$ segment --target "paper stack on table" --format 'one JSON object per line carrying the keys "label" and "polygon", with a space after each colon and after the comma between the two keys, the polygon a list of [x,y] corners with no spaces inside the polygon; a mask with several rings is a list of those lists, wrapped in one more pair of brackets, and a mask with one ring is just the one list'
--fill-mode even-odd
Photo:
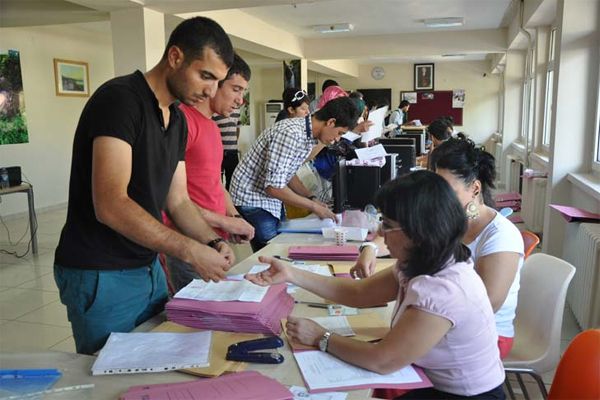
{"label": "paper stack on table", "polygon": [[288,252],[289,257],[296,260],[324,260],[353,261],[357,259],[359,254],[358,247],[350,245],[345,246],[290,246]]}
{"label": "paper stack on table", "polygon": [[92,375],[98,375],[161,372],[185,368],[204,367],[209,366],[209,355],[211,343],[211,331],[206,332],[186,333],[111,333],[106,343],[100,352],[92,367]]}
{"label": "paper stack on table", "polygon": [[271,400],[293,400],[293,394],[284,386],[274,379],[265,376],[255,371],[244,371],[210,379],[200,379],[195,381],[167,384],[144,385],[131,387],[128,391],[120,396],[120,400],[152,400],[175,399],[204,400],[248,400],[252,399]]}
{"label": "paper stack on table", "polygon": [[[175,298],[168,302],[165,308],[168,319],[179,324],[195,328],[233,332],[260,333],[277,334],[281,333],[281,327],[279,321],[289,315],[294,305],[294,299],[286,293],[286,284],[269,286],[266,293],[260,302],[248,301],[216,301],[198,300],[186,298]],[[227,281],[219,283],[232,283]]]}

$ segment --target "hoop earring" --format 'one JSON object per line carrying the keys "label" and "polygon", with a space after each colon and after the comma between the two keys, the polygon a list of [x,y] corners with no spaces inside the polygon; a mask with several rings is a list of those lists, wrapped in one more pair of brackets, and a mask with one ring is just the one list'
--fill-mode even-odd
{"label": "hoop earring", "polygon": [[480,215],[480,213],[475,201],[471,200],[466,206],[465,213],[468,219],[471,220],[477,219]]}

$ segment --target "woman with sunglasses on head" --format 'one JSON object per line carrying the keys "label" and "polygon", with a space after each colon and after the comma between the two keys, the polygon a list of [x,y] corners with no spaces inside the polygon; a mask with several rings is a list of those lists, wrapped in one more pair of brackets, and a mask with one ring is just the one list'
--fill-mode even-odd
{"label": "woman with sunglasses on head", "polygon": [[383,215],[383,221],[379,231],[394,258],[398,260],[395,266],[362,280],[355,280],[321,276],[297,269],[282,261],[263,256],[259,260],[272,266],[262,273],[247,275],[247,279],[259,285],[267,285],[285,282],[293,283],[333,302],[354,307],[365,307],[396,300],[390,332],[377,343],[364,342],[333,334],[312,320],[290,316],[286,325],[288,335],[292,340],[307,345],[314,345],[344,361],[375,372],[386,374],[412,364],[422,367],[435,388],[410,391],[400,397],[409,399],[438,398],[505,399],[501,385],[504,380],[504,369],[499,357],[493,313],[483,283],[473,268],[468,248],[462,244],[462,238],[467,229],[466,216],[454,192],[444,179],[429,171],[419,171],[386,183],[376,196],[376,203]]}
{"label": "woman with sunglasses on head", "polygon": [[298,88],[286,88],[282,95],[284,105],[284,109],[279,112],[275,122],[288,118],[304,117],[310,113],[309,106],[310,100],[306,92]]}

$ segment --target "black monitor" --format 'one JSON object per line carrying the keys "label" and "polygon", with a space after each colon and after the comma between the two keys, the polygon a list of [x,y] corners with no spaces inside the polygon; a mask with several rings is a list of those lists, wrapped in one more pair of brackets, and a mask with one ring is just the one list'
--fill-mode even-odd
{"label": "black monitor", "polygon": [[389,153],[393,153],[397,154],[397,171],[399,176],[410,173],[411,168],[415,167],[416,163],[416,150],[414,145],[384,145],[385,150]]}
{"label": "black monitor", "polygon": [[399,136],[401,137],[387,138],[381,138],[379,139],[379,143],[383,145],[397,145],[401,144],[416,145],[416,139],[411,137],[405,137]]}
{"label": "black monitor", "polygon": [[414,138],[416,147],[415,146],[416,154],[417,155],[421,155],[424,153],[425,149],[425,140],[426,136],[425,133],[404,133],[400,136],[402,137],[409,138]]}
{"label": "black monitor", "polygon": [[332,178],[332,186],[333,208],[333,212],[337,214],[342,213],[347,207],[347,197],[348,193],[347,188],[347,180],[346,159],[340,159],[338,161],[335,173]]}

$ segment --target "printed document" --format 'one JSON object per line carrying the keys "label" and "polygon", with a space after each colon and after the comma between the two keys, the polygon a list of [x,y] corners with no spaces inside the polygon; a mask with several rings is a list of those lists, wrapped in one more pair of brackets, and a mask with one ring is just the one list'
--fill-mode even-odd
{"label": "printed document", "polygon": [[386,114],[388,110],[388,106],[385,106],[372,111],[369,114],[368,119],[374,123],[369,128],[367,132],[363,133],[361,141],[365,143],[370,141],[381,136],[383,131],[384,121]]}
{"label": "printed document", "polygon": [[190,299],[204,301],[229,301],[252,302],[261,302],[268,291],[268,287],[262,287],[254,284],[246,280],[236,281],[205,282],[199,279],[194,279],[192,282],[175,294],[174,298],[185,299]]}
{"label": "printed document", "polygon": [[341,336],[355,336],[355,333],[352,329],[346,316],[329,316],[325,317],[315,317],[309,318],[325,328],[325,329]]}

